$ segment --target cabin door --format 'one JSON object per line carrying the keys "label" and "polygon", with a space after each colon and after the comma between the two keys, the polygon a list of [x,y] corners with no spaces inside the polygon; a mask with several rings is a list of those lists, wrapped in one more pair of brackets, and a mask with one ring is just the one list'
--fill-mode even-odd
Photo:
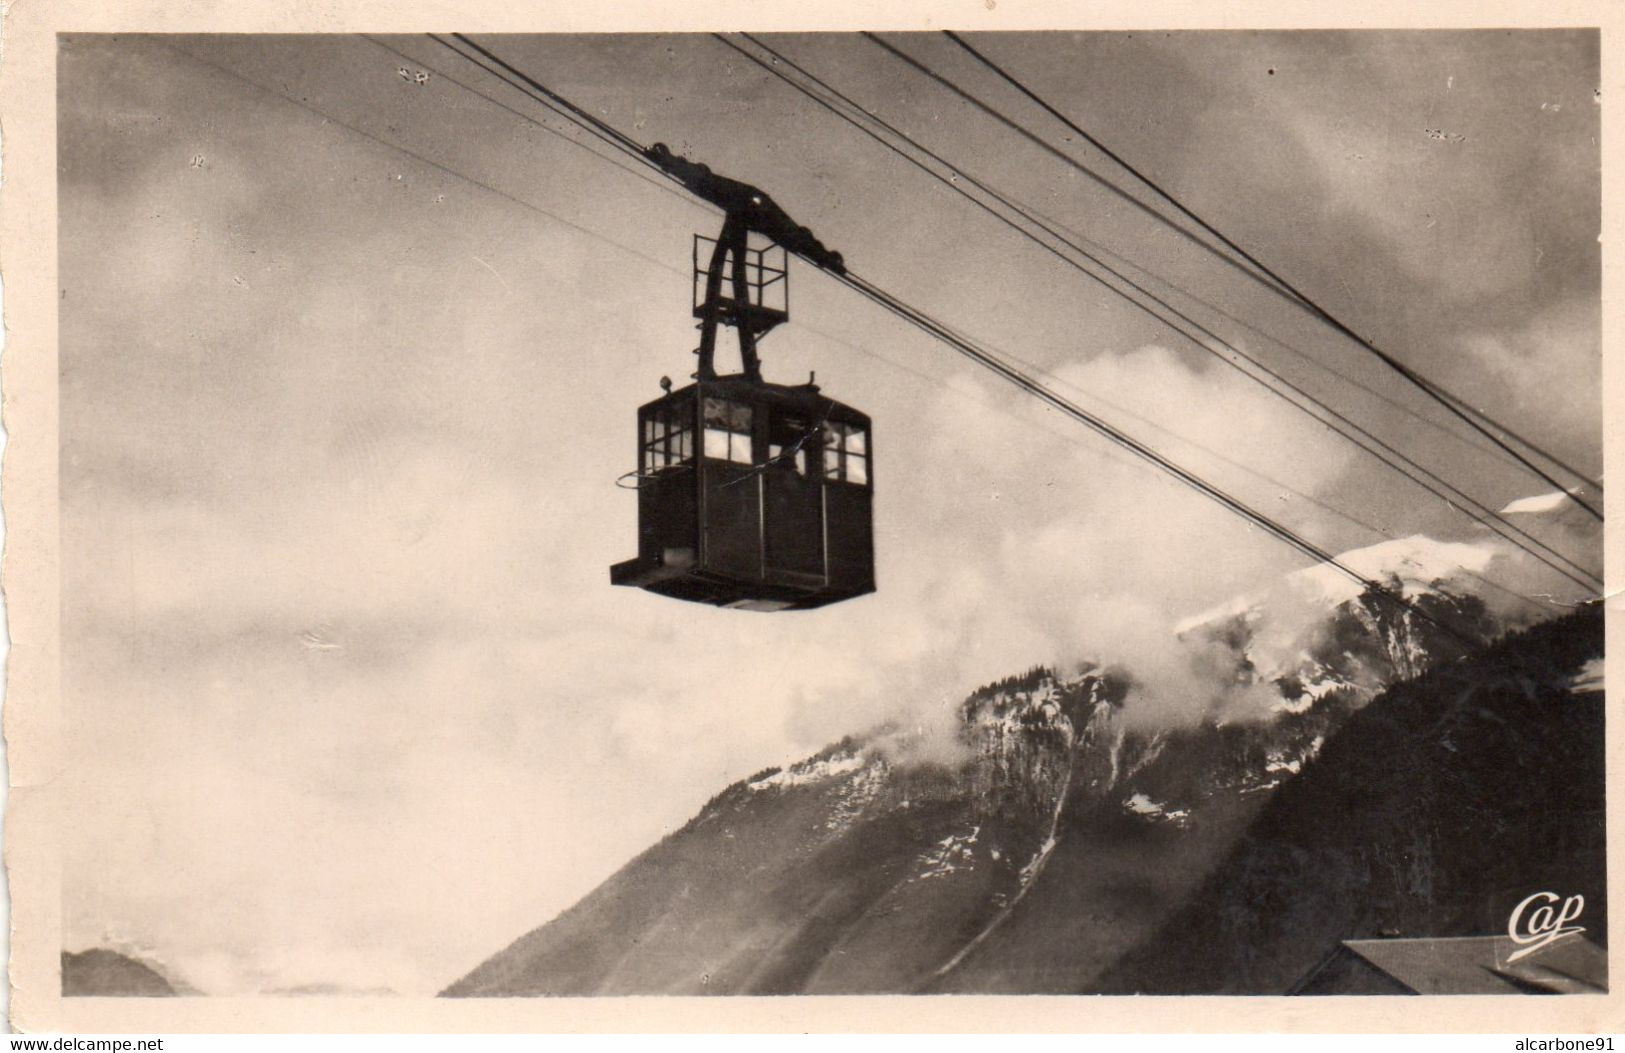
{"label": "cabin door", "polygon": [[821,579],[825,576],[823,485],[819,469],[817,423],[804,415],[777,410],[769,420],[767,457],[763,474],[764,496],[764,573],[770,578],[778,575]]}

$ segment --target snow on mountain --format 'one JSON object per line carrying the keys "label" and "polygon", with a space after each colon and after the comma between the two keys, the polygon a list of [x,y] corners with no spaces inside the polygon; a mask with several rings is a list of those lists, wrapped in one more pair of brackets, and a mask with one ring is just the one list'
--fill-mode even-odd
{"label": "snow on mountain", "polygon": [[756,778],[747,784],[751,789],[784,788],[818,782],[858,771],[865,766],[865,759],[855,751],[846,755],[821,759],[815,762],[805,761],[793,765],[787,769],[776,770]]}
{"label": "snow on mountain", "polygon": [[1134,793],[1124,802],[1124,809],[1136,815],[1181,824],[1188,819],[1190,813],[1187,809],[1170,808],[1164,803],[1151,800],[1145,793]]}
{"label": "snow on mountain", "polygon": [[[1388,582],[1396,580],[1407,600],[1438,591],[1438,583],[1484,573],[1500,552],[1491,542],[1445,542],[1420,534],[1383,542],[1338,554],[1337,561],[1367,581]],[[1279,599],[1283,588],[1289,602],[1311,604],[1311,614],[1322,614],[1363,594],[1365,587],[1331,564],[1322,563],[1287,574],[1279,588],[1242,595],[1175,624],[1172,631],[1179,636],[1198,628],[1248,614],[1273,599]]]}
{"label": "snow on mountain", "polygon": [[[1422,535],[1413,535],[1342,553],[1337,560],[1367,580],[1399,579],[1408,600],[1434,590],[1435,583],[1467,573],[1478,574],[1487,570],[1497,553],[1489,544],[1441,541]],[[1365,588],[1334,567],[1323,564],[1295,572],[1287,577],[1289,584],[1300,592],[1333,606],[1357,598]]]}
{"label": "snow on mountain", "polygon": [[1513,500],[1500,510],[1500,515],[1520,515],[1541,514],[1555,511],[1567,502],[1570,494],[1579,492],[1575,491],[1557,491],[1547,494],[1531,496]]}
{"label": "snow on mountain", "polygon": [[[1315,565],[1286,575],[1272,587],[1246,594],[1173,626],[1178,640],[1206,663],[1228,668],[1234,685],[1253,685],[1256,700],[1270,713],[1304,714],[1336,696],[1360,705],[1394,682],[1412,677],[1441,660],[1449,660],[1509,629],[1481,596],[1488,587],[1484,574],[1504,553],[1498,541],[1463,542],[1413,535],[1341,553],[1337,561],[1360,577],[1358,582],[1332,564]],[[1394,603],[1394,595],[1403,596],[1407,604]]]}
{"label": "snow on mountain", "polygon": [[1571,689],[1576,695],[1602,694],[1605,686],[1605,660],[1599,656],[1588,661],[1571,680]]}

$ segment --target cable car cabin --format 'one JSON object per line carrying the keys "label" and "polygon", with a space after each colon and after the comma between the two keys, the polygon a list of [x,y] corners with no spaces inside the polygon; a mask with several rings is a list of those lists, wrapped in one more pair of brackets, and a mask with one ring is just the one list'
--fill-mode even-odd
{"label": "cable car cabin", "polygon": [[875,590],[872,527],[873,462],[869,417],[822,395],[816,385],[783,386],[740,375],[702,379],[639,408],[639,548],[637,558],[611,567],[611,581],[680,599],[730,607],[768,611],[815,608]]}
{"label": "cable car cabin", "polygon": [[[767,611],[818,607],[875,591],[872,521],[872,453],[869,417],[822,395],[815,384],[784,386],[763,381],[756,346],[771,329],[788,320],[788,251],[829,272],[845,275],[844,261],[791,219],[759,188],[723,177],[656,144],[646,151],[648,159],[700,197],[725,210],[723,228],[716,239],[695,235],[693,316],[701,332],[695,383],[674,392],[664,379],[665,397],[640,407],[638,481],[639,544],[637,558],[611,566],[611,581],[684,600]],[[719,328],[736,332],[742,372],[719,376],[714,361]]]}

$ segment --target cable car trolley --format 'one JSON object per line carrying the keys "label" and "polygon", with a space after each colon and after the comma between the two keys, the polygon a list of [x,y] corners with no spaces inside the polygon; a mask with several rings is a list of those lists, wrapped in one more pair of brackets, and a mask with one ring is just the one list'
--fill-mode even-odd
{"label": "cable car trolley", "polygon": [[[611,581],[671,597],[721,606],[768,611],[814,608],[873,592],[874,582],[872,511],[874,478],[870,420],[866,415],[823,394],[817,384],[782,385],[763,381],[756,345],[773,327],[788,320],[788,251],[841,275],[845,265],[758,188],[719,176],[655,143],[645,154],[688,189],[725,210],[718,238],[694,237],[694,306],[700,337],[693,383],[676,390],[662,377],[663,396],[638,409],[638,468],[622,479],[636,479],[639,530],[637,558],[611,566]],[[715,369],[716,341],[721,326],[736,331],[742,372],[722,376]]]}

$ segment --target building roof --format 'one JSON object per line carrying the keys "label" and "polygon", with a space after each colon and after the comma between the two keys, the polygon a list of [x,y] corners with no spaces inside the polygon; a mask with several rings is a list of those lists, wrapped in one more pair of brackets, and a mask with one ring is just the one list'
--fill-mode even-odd
{"label": "building roof", "polygon": [[1597,993],[1607,991],[1607,953],[1580,935],[1569,937],[1516,961],[1508,961],[1512,953],[1520,949],[1508,936],[1373,939],[1343,941],[1343,948],[1418,994],[1556,993]]}

